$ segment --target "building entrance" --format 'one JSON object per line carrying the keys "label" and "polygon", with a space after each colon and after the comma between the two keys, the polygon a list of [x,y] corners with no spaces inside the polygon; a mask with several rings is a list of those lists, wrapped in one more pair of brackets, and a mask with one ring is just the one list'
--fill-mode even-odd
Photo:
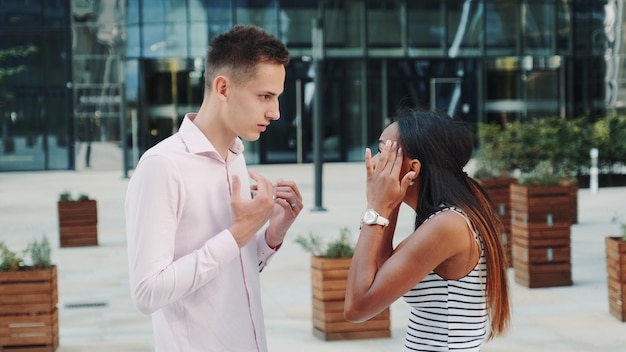
{"label": "building entrance", "polygon": [[134,145],[142,153],[159,142],[176,132],[181,123],[185,113],[197,111],[201,104],[204,91],[204,62],[202,58],[196,59],[178,59],[144,60],[140,66],[140,92],[137,117],[133,117],[133,133],[137,141]]}

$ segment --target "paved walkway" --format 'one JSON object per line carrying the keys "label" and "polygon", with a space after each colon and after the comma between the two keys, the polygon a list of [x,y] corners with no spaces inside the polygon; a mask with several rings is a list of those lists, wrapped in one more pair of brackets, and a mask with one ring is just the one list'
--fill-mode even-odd
{"label": "paved walkway", "polygon": [[[46,172],[0,173],[0,239],[15,249],[24,248],[29,241],[45,234],[53,246],[53,259],[59,270],[60,352],[152,351],[150,320],[135,309],[129,297],[124,226],[123,202],[127,181],[120,171],[94,171],[83,170],[75,172]],[[626,326],[608,313],[604,243],[604,236],[617,234],[620,226],[612,219],[617,215],[626,216],[626,187],[616,188],[601,188],[595,196],[587,189],[579,189],[579,223],[572,226],[572,248],[573,286],[538,289],[528,289],[514,283],[511,270],[511,286],[513,301],[513,318],[510,333],[485,344],[483,351],[617,352],[626,350]],[[336,351],[341,352],[402,351],[408,309],[401,300],[392,305],[392,338],[327,342],[315,338],[312,333],[309,255],[293,242],[295,236],[313,231],[330,237],[337,235],[340,227],[348,227],[357,239],[360,214],[365,205],[363,163],[324,164],[322,203],[327,211],[314,211],[313,165],[259,165],[250,167],[273,180],[285,178],[297,181],[305,199],[305,207],[280,252],[261,276],[269,347],[272,352],[292,351],[313,352]],[[95,247],[59,248],[56,203],[58,195],[66,189],[74,194],[87,193],[98,201],[99,223],[99,245]],[[402,208],[398,234],[408,233],[413,225],[410,209]]]}

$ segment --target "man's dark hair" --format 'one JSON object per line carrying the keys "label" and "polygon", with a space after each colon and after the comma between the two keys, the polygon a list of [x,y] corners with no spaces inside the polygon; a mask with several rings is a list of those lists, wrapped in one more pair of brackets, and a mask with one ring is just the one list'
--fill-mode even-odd
{"label": "man's dark hair", "polygon": [[225,73],[238,84],[255,74],[256,65],[263,62],[287,65],[290,59],[286,46],[279,40],[259,27],[246,25],[236,25],[229,31],[219,35],[212,40],[208,50],[205,71],[205,84],[210,91],[212,81],[219,75]]}

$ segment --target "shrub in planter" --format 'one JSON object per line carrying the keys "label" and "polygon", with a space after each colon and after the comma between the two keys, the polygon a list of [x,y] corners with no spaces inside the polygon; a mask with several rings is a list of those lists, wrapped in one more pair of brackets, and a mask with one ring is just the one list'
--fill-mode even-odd
{"label": "shrub in planter", "polygon": [[503,156],[505,147],[502,128],[498,125],[494,124],[480,124],[477,131],[480,142],[480,147],[475,157],[476,167],[473,177],[480,183],[487,193],[500,217],[504,227],[501,236],[502,243],[505,249],[509,266],[512,266],[512,262],[511,213],[510,188],[511,183],[517,183],[517,179],[511,176],[511,165],[507,164],[507,160]]}
{"label": "shrub in planter", "polygon": [[96,200],[90,199],[88,195],[84,194],[80,194],[75,200],[69,192],[64,192],[59,195],[57,206],[58,210],[60,245],[61,247],[94,246],[98,245],[97,226],[98,219],[97,212],[97,204]]}
{"label": "shrub in planter", "polygon": [[505,123],[501,139],[504,162],[517,172],[519,183],[511,185],[511,232],[513,241],[512,250],[513,264],[516,282],[529,287],[563,286],[572,284],[571,275],[571,265],[570,232],[571,224],[577,222],[577,198],[578,186],[576,182],[576,176],[589,161],[590,132],[588,121],[584,118],[569,120],[558,117],[548,117],[525,122],[520,121]]}
{"label": "shrub in planter", "polygon": [[567,286],[572,284],[571,265],[571,242],[570,238],[572,219],[572,185],[567,183],[563,177],[552,170],[552,166],[547,161],[539,164],[535,170],[521,177],[518,184],[511,185],[512,223],[511,227],[513,240],[512,256],[516,282],[530,288],[554,286]]}
{"label": "shrub in planter", "polygon": [[[58,323],[58,311],[56,306],[58,301],[57,276],[56,266],[52,265],[50,258],[50,245],[45,237],[40,241],[32,241],[21,255],[9,249],[4,243],[0,241],[0,350],[20,350],[55,351],[59,344]],[[24,262],[26,257],[30,259],[29,263]]]}
{"label": "shrub in planter", "polygon": [[350,231],[346,228],[342,228],[339,238],[327,244],[322,240],[321,236],[311,233],[307,236],[298,236],[295,241],[311,254],[312,314],[314,336],[324,340],[336,340],[390,337],[390,312],[388,308],[368,321],[360,323],[347,322],[343,316],[347,278],[354,249],[350,241]]}
{"label": "shrub in planter", "polygon": [[615,167],[625,166],[626,162],[626,116],[622,115],[613,114],[597,120],[593,125],[593,145],[598,148],[598,165],[600,169],[609,172]]}

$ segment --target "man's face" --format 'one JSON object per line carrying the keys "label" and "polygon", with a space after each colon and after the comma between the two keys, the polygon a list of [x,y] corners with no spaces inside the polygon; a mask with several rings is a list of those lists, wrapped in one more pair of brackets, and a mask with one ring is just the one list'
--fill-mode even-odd
{"label": "man's face", "polygon": [[247,80],[235,86],[229,92],[229,119],[228,123],[238,136],[246,140],[251,141],[257,140],[262,132],[264,132],[272,120],[276,120],[280,119],[279,103],[278,99],[284,90],[285,72],[284,66],[280,64],[268,63],[261,63],[256,66],[255,74]]}

